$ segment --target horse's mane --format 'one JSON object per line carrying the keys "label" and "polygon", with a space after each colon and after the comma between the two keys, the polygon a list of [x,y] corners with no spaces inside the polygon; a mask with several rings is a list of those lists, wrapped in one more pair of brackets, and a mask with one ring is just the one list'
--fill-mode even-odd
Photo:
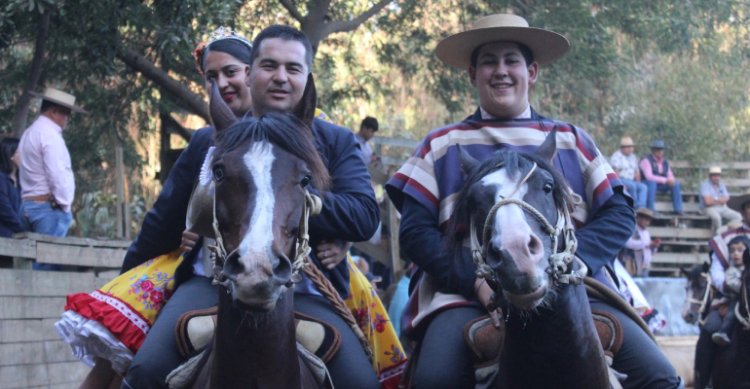
{"label": "horse's mane", "polygon": [[449,250],[455,255],[460,255],[464,240],[468,235],[470,224],[470,220],[474,206],[471,200],[470,191],[472,186],[477,182],[500,167],[504,167],[509,177],[516,178],[521,174],[526,174],[534,162],[538,165],[538,169],[547,170],[552,176],[555,184],[553,188],[553,196],[556,208],[561,209],[566,206],[572,206],[571,191],[562,175],[546,160],[534,154],[521,153],[508,149],[497,150],[490,158],[483,161],[466,180],[462,188],[458,193],[455,207],[448,225],[447,233]]}
{"label": "horse's mane", "polygon": [[315,146],[311,129],[293,115],[280,113],[267,113],[258,118],[249,118],[239,121],[223,131],[217,132],[215,141],[216,145],[215,155],[220,155],[233,150],[246,142],[268,141],[280,147],[305,162],[311,171],[314,185],[318,190],[324,191],[328,189],[330,178],[328,171]]}

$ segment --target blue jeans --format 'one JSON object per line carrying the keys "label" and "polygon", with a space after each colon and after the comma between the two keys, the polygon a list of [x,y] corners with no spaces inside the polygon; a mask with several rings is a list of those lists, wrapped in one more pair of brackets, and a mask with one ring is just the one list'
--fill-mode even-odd
{"label": "blue jeans", "polygon": [[[21,220],[24,230],[47,235],[63,237],[67,234],[68,228],[72,221],[72,214],[59,209],[54,209],[50,202],[32,201],[23,201],[21,208]],[[39,263],[34,262],[33,265],[33,270],[60,270],[63,268],[58,265]]]}
{"label": "blue jeans", "polygon": [[636,181],[628,179],[621,178],[621,180],[626,187],[629,193],[633,198],[634,202],[634,209],[645,208],[647,205],[648,193],[648,189],[647,185],[641,182]]}
{"label": "blue jeans", "polygon": [[673,207],[675,213],[679,214],[683,214],[683,206],[681,194],[681,186],[679,181],[675,181],[673,188],[666,184],[658,184],[653,181],[645,181],[648,188],[648,208],[655,212],[655,201],[656,193],[665,193],[671,191]]}

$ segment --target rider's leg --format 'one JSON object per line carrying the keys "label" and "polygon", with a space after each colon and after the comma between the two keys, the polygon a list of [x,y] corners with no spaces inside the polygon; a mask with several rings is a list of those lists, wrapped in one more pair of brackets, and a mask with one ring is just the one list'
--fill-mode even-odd
{"label": "rider's leg", "polygon": [[143,344],[135,356],[123,382],[123,388],[131,389],[167,388],[165,380],[169,373],[183,362],[183,358],[178,348],[175,336],[175,326],[180,316],[189,310],[209,308],[218,304],[218,287],[211,284],[211,278],[199,276],[194,276],[178,286],[173,295],[161,310],[157,319],[148,333]]}
{"label": "rider's leg", "polygon": [[699,389],[705,389],[709,382],[711,373],[715,351],[718,346],[711,340],[711,333],[701,328],[695,352],[694,369],[694,388]]}
{"label": "rider's leg", "polygon": [[730,308],[726,315],[723,319],[721,327],[718,331],[723,332],[729,336],[731,336],[732,331],[734,327],[734,323],[736,319],[735,314],[735,308],[738,301],[734,301],[730,304]]}
{"label": "rider's leg", "polygon": [[622,383],[624,388],[682,388],[682,383],[674,368],[658,347],[639,326],[625,314],[610,306],[599,302],[591,302],[592,309],[602,310],[611,313],[620,321],[624,337],[622,347],[615,356],[613,363],[613,368],[618,371],[627,375],[627,379]]}
{"label": "rider's leg", "polygon": [[475,307],[459,307],[445,310],[433,318],[429,324],[421,343],[416,370],[414,376],[414,388],[473,388],[475,381],[474,377],[473,354],[464,341],[463,333],[464,325],[473,319],[488,313]]}
{"label": "rider's leg", "polygon": [[341,335],[341,347],[335,356],[328,362],[327,367],[336,388],[351,388],[364,389],[371,388],[376,389],[380,387],[379,381],[371,364],[368,359],[360,342],[352,330],[340,316],[335,312],[333,307],[324,297],[305,294],[295,293],[294,298],[295,310],[326,322],[335,327]]}

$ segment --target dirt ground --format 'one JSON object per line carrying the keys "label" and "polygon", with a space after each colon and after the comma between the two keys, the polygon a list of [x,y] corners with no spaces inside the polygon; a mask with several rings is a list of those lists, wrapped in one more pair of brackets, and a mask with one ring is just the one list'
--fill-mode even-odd
{"label": "dirt ground", "polygon": [[686,388],[693,388],[693,365],[695,353],[695,346],[699,336],[657,336],[656,339],[661,348],[685,382]]}

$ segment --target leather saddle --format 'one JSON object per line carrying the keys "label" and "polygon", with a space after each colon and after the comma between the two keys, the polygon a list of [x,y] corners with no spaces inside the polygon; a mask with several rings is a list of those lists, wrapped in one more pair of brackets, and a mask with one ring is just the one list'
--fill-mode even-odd
{"label": "leather saddle", "polygon": [[[206,309],[189,311],[182,315],[176,324],[176,337],[179,349],[184,358],[191,357],[201,352],[210,342],[213,337],[216,324],[218,308],[213,307]],[[330,324],[318,319],[300,313],[295,311],[296,340],[306,350],[321,359],[325,364],[339,351],[341,343],[340,333]]]}

